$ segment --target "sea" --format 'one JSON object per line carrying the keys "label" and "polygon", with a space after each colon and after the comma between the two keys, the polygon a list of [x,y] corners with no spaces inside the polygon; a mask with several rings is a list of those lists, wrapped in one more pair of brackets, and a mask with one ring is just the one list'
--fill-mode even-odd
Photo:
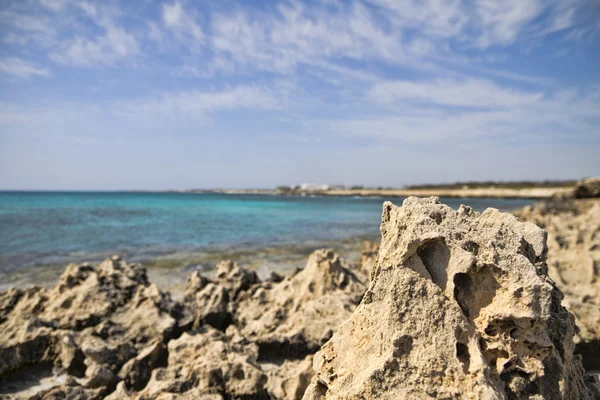
{"label": "sea", "polygon": [[[98,262],[114,253],[128,260],[145,264],[155,277],[167,286],[181,284],[192,269],[209,272],[220,259],[232,259],[265,275],[272,271],[285,273],[302,266],[307,255],[316,248],[331,247],[352,259],[358,257],[362,240],[378,240],[382,202],[387,199],[400,206],[404,198],[263,195],[247,194],[112,192],[0,192],[0,289],[31,284],[52,285],[66,264],[76,262]],[[480,211],[488,207],[509,211],[532,203],[527,199],[441,198],[442,202],[456,209],[463,203]]]}

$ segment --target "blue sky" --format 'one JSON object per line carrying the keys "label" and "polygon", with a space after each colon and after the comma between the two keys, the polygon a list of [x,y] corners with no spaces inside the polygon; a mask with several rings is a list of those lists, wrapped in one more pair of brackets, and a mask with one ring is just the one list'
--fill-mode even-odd
{"label": "blue sky", "polygon": [[600,4],[596,1],[498,0],[230,1],[159,1],[0,0],[0,189],[153,189],[211,187],[272,187],[278,184],[313,182],[398,186],[402,184],[491,179],[566,179],[600,174]]}

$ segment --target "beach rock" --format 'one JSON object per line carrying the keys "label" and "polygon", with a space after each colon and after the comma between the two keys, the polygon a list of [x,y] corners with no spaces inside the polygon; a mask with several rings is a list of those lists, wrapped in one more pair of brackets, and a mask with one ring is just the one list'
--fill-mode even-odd
{"label": "beach rock", "polygon": [[258,283],[259,281],[257,274],[253,271],[249,271],[241,267],[232,261],[226,260],[218,263],[215,268],[215,283],[216,283],[224,287],[229,293],[231,299],[236,300],[241,292],[248,290],[253,285]]}
{"label": "beach rock", "polygon": [[124,381],[125,388],[138,391],[144,388],[151,376],[151,372],[156,368],[166,366],[167,362],[168,353],[166,345],[160,342],[151,345],[142,351],[135,357],[126,362],[121,369],[118,375],[120,379]]}
{"label": "beach rock", "polygon": [[[106,393],[106,388],[101,387],[99,388],[87,388],[80,385],[73,379],[67,379],[66,383],[62,385],[41,391],[31,396],[25,397],[29,400],[99,400],[104,398]],[[17,400],[19,397],[15,397]]]}
{"label": "beach rock", "polygon": [[133,375],[121,371],[121,377],[117,375],[125,363],[147,349],[165,344],[192,324],[192,317],[182,306],[171,300],[170,296],[148,282],[145,270],[138,265],[125,263],[117,257],[111,257],[95,267],[85,264],[68,266],[57,284],[49,290],[34,287],[26,290],[10,290],[0,294],[1,315],[0,326],[0,376],[29,364],[51,363],[58,369],[84,379],[86,388],[110,390],[120,378],[139,388],[149,377],[143,370],[153,367],[154,357],[143,357],[136,359],[136,364],[129,370]]}
{"label": "beach rock", "polygon": [[203,327],[192,333],[184,333],[180,338],[171,340],[168,345],[168,362],[166,367],[154,369],[151,378],[145,388],[139,392],[128,392],[122,382],[108,399],[162,399],[202,398],[269,399],[268,393],[265,388],[267,377],[256,363],[257,355],[257,347],[245,341],[237,342],[230,342],[225,334],[211,327]]}
{"label": "beach rock", "polygon": [[549,250],[548,261],[549,275],[565,295],[563,303],[575,316],[579,332],[575,335],[576,353],[582,354],[584,367],[590,370],[600,370],[600,204],[599,200],[574,200],[570,201],[537,203],[534,207],[526,207],[514,213],[521,219],[532,222],[546,229],[548,233],[548,246]]}
{"label": "beach rock", "polygon": [[360,260],[358,266],[359,271],[364,275],[369,282],[373,269],[377,262],[378,253],[379,249],[379,244],[371,241],[364,241]]}
{"label": "beach rock", "polygon": [[575,327],[573,316],[561,304],[562,294],[547,275],[546,256],[546,232],[533,224],[520,222],[513,216],[491,208],[480,214],[467,207],[455,211],[439,202],[437,198],[421,199],[410,197],[399,208],[388,202],[384,204],[381,227],[382,241],[370,287],[359,306],[315,356],[313,364],[316,376],[304,395],[304,399],[413,399],[434,398],[499,399],[594,399],[600,396],[597,380],[585,377],[579,356],[573,354]]}
{"label": "beach rock", "polygon": [[195,311],[195,318],[193,328],[195,329],[205,323],[223,331],[232,323],[232,316],[230,312],[229,293],[223,286],[217,284],[209,283],[206,287],[197,293],[193,307]]}
{"label": "beach rock", "polygon": [[201,275],[198,271],[194,271],[188,278],[184,291],[184,295],[183,300],[186,303],[191,303],[195,302],[196,294],[203,289],[210,283],[209,279]]}
{"label": "beach rock", "polygon": [[250,340],[257,343],[259,347],[261,360],[277,360],[301,358],[316,351],[331,335],[344,320],[348,318],[360,300],[366,288],[350,270],[344,266],[339,256],[330,250],[316,250],[310,257],[304,269],[278,283],[266,283],[257,286],[235,305],[235,321],[242,334]]}
{"label": "beach rock", "polygon": [[583,181],[578,182],[575,188],[574,193],[575,198],[596,198],[600,197],[600,177],[591,177],[581,180]]}
{"label": "beach rock", "polygon": [[26,365],[47,362],[53,358],[48,350],[52,348],[55,341],[53,333],[54,329],[51,322],[41,319],[38,315],[48,301],[48,295],[45,289],[38,287],[33,287],[22,290],[18,289],[11,289],[0,294],[0,303],[2,307],[0,323],[0,380],[3,375]]}
{"label": "beach rock", "polygon": [[267,389],[269,393],[273,398],[283,400],[298,400],[302,399],[304,393],[314,375],[312,368],[313,355],[307,355],[304,359],[296,360],[286,360],[281,365],[266,372],[268,377]]}
{"label": "beach rock", "polygon": [[206,324],[223,331],[233,322],[233,315],[231,310],[234,306],[233,301],[237,300],[240,295],[259,283],[258,277],[254,271],[248,271],[231,261],[220,261],[215,268],[215,279],[213,283],[196,271],[190,275],[184,293],[184,302],[194,315],[193,329]]}
{"label": "beach rock", "polygon": [[193,330],[205,323],[223,331],[233,322],[233,318],[231,308],[235,306],[231,304],[244,292],[250,289],[253,285],[258,284],[259,280],[255,272],[247,270],[230,261],[222,261],[215,266],[215,281],[213,282],[202,276],[197,271],[190,275],[184,293],[184,302],[194,314]]}

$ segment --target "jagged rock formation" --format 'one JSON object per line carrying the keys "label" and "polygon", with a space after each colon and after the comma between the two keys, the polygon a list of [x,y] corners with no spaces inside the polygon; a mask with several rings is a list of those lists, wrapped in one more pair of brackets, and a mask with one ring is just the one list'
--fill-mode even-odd
{"label": "jagged rock formation", "polygon": [[600,198],[600,177],[590,177],[578,182],[574,190],[574,198]]}
{"label": "jagged rock formation", "polygon": [[378,260],[370,286],[358,308],[316,355],[313,364],[316,374],[303,399],[413,399],[434,398],[497,399],[591,399],[600,397],[598,383],[584,376],[579,356],[573,356],[575,327],[573,316],[561,305],[562,295],[547,275],[546,256],[546,232],[532,224],[520,222],[513,216],[491,208],[480,214],[465,206],[456,211],[441,204],[437,198],[423,199],[407,198],[401,208],[385,202],[381,225],[382,239]]}
{"label": "jagged rock formation", "polygon": [[117,390],[106,399],[128,399],[207,398],[222,399],[226,398],[247,399],[270,399],[266,387],[267,377],[257,363],[257,347],[243,339],[235,341],[230,339],[223,333],[211,327],[205,327],[190,333],[185,333],[179,338],[170,341],[168,345],[168,367],[153,369],[151,379],[142,391],[135,393],[128,392],[123,382],[118,384]]}
{"label": "jagged rock formation", "polygon": [[365,287],[351,271],[343,265],[341,260],[332,250],[317,250],[310,256],[305,268],[293,276],[275,284],[267,283],[256,287],[236,304],[235,321],[242,334],[250,340],[257,343],[260,349],[260,360],[281,359],[283,353],[287,358],[294,357],[300,358],[315,352],[323,343],[330,338],[334,330],[351,314],[363,295]]}
{"label": "jagged rock formation", "polygon": [[233,313],[232,308],[236,308],[235,304],[240,294],[258,283],[259,279],[254,271],[247,271],[231,261],[222,261],[215,267],[215,281],[211,282],[197,272],[192,273],[185,288],[184,301],[195,313],[194,328],[198,327],[205,323],[223,331],[233,322]]}
{"label": "jagged rock formation", "polygon": [[[58,283],[50,289],[32,288],[0,292],[0,398],[148,400],[153,399],[301,399],[308,399],[485,398],[494,399],[547,398],[590,399],[600,395],[595,381],[584,375],[579,356],[573,354],[574,336],[581,351],[592,352],[581,345],[593,346],[598,325],[597,300],[600,203],[580,202],[575,210],[563,204],[545,212],[530,209],[527,217],[549,229],[551,256],[548,267],[559,284],[568,286],[566,303],[583,323],[578,335],[571,314],[561,305],[562,295],[547,275],[545,232],[536,226],[519,222],[515,217],[490,209],[480,215],[465,207],[456,212],[432,199],[410,199],[401,208],[385,203],[380,251],[374,243],[365,247],[358,268],[350,270],[332,250],[315,250],[304,269],[287,278],[276,275],[261,283],[255,274],[227,260],[218,264],[212,281],[195,272],[190,276],[181,305],[148,281],[145,269],[113,257],[95,267],[85,264],[68,266]],[[28,391],[2,389],[3,382],[23,380],[35,368],[62,373],[58,381]]]}
{"label": "jagged rock formation", "polygon": [[[94,398],[112,390],[119,379],[134,387],[143,387],[149,378],[149,372],[153,365],[141,365],[145,362],[159,364],[166,354],[164,345],[192,323],[182,308],[167,295],[148,282],[145,270],[139,266],[122,262],[117,256],[94,267],[86,264],[68,266],[57,284],[49,290],[37,287],[21,290],[11,290],[0,294],[1,313],[0,326],[0,376],[33,364],[51,364],[57,369],[80,379],[76,381],[71,380],[62,390],[84,397]],[[61,394],[39,393],[40,398],[52,398]]]}
{"label": "jagged rock formation", "polygon": [[266,371],[268,378],[267,388],[272,397],[284,400],[292,400],[301,399],[314,374],[312,368],[313,355],[311,354],[302,359],[296,360],[285,360],[280,366]]}
{"label": "jagged rock formation", "polygon": [[369,281],[374,268],[376,266],[377,262],[379,247],[378,243],[373,242],[369,241],[365,241],[361,252],[361,256],[360,260],[358,264],[358,270],[365,276],[367,281]]}
{"label": "jagged rock formation", "polygon": [[[49,289],[35,287],[23,290],[13,289],[0,293],[0,397],[14,393],[9,398],[53,399],[64,398],[99,399],[186,399],[205,398],[300,399],[312,376],[312,353],[320,347],[358,304],[365,288],[332,251],[320,250],[311,256],[306,268],[289,279],[273,275],[269,281],[259,282],[256,274],[226,260],[216,265],[214,282],[194,272],[190,277],[183,298],[183,304],[179,304],[148,282],[145,269],[137,265],[125,263],[115,256],[94,267],[87,264],[68,266],[57,284]],[[64,378],[34,390],[2,391],[2,379],[21,380],[38,366],[48,373],[51,367]],[[269,316],[257,322],[255,317],[261,309]],[[263,322],[271,324],[269,328],[251,330]]]}
{"label": "jagged rock formation", "polygon": [[537,203],[534,207],[526,207],[515,214],[521,219],[532,222],[547,230],[549,251],[548,260],[549,275],[565,295],[563,303],[575,316],[577,325],[580,330],[575,336],[576,352],[582,354],[584,367],[591,370],[600,370],[600,200],[572,200],[568,201]]}

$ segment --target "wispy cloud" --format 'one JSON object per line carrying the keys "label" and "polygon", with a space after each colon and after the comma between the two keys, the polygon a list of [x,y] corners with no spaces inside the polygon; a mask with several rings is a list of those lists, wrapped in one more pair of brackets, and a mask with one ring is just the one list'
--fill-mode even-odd
{"label": "wispy cloud", "polygon": [[51,77],[51,73],[48,69],[37,66],[30,62],[17,57],[7,57],[9,58],[0,59],[0,72],[17,78],[28,79],[33,76]]}
{"label": "wispy cloud", "polygon": [[385,104],[391,104],[403,100],[420,102],[428,104],[471,107],[477,108],[500,107],[504,108],[534,104],[543,98],[543,94],[539,92],[532,92],[520,91],[499,86],[491,81],[479,79],[468,79],[463,81],[449,80],[421,81],[383,81],[375,84],[368,94],[372,100]]}
{"label": "wispy cloud", "polygon": [[111,107],[111,112],[122,115],[131,116],[145,115],[151,117],[159,115],[174,117],[183,115],[199,117],[206,117],[207,113],[223,110],[245,109],[264,110],[272,110],[281,108],[282,99],[277,97],[270,89],[253,85],[239,85],[234,87],[217,90],[196,90],[165,93],[147,98],[142,98],[120,103],[115,107]]}
{"label": "wispy cloud", "polygon": [[140,53],[138,41],[124,30],[114,25],[106,25],[104,35],[94,39],[90,39],[77,37],[63,49],[57,51],[51,54],[50,58],[56,62],[62,64],[90,67],[102,65],[107,66],[114,66],[116,62],[128,59]]}
{"label": "wispy cloud", "polygon": [[[598,144],[597,126],[600,121],[600,88],[596,87],[585,90],[561,90],[547,96],[528,93],[500,93],[500,100],[495,100],[485,96],[494,96],[495,92],[484,86],[481,93],[470,91],[478,84],[473,82],[468,83],[473,88],[464,88],[464,95],[454,91],[461,89],[461,84],[449,83],[445,88],[443,83],[436,82],[439,91],[433,90],[430,95],[422,94],[427,88],[427,84],[409,89],[410,94],[400,97],[391,97],[384,100],[394,106],[393,113],[380,112],[376,115],[367,117],[322,121],[323,126],[327,126],[330,131],[340,135],[366,137],[395,142],[433,142],[449,144],[453,143],[472,142],[476,139],[478,144],[491,140],[506,142],[517,141],[531,146],[535,141],[544,142],[567,140],[574,142],[591,141]],[[456,109],[432,107],[440,104],[468,106],[470,108]],[[453,93],[464,99],[456,100],[451,99]],[[485,110],[475,104],[480,101]],[[415,99],[419,99],[422,103],[414,103]]]}
{"label": "wispy cloud", "polygon": [[[540,143],[599,146],[600,75],[592,69],[600,38],[600,9],[594,0],[334,0],[312,1],[299,0],[203,2],[185,0],[96,2],[88,0],[25,0],[4,3],[0,10],[0,81],[9,82],[0,117],[4,135],[87,135],[101,141],[111,132],[116,136],[168,136],[175,128],[187,138],[198,134],[213,135],[236,131],[266,145],[284,148],[286,143],[302,143],[304,148],[353,148],[358,155],[365,148],[397,149],[400,155],[403,146],[447,146],[449,153],[464,145],[498,146]],[[35,78],[45,78],[47,85],[31,85]],[[293,152],[295,145],[283,150]]]}
{"label": "wispy cloud", "polygon": [[181,2],[176,0],[174,3],[166,4],[162,5],[162,18],[165,26],[179,35],[188,35],[196,41],[202,41],[204,35],[201,27],[195,20],[194,13],[189,10],[185,10]]}

